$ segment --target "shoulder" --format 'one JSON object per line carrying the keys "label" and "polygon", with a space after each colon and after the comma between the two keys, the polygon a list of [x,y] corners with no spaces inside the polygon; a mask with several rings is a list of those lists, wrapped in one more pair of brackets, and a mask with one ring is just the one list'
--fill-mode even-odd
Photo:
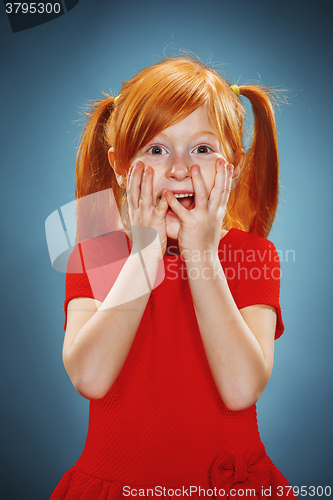
{"label": "shoulder", "polygon": [[274,247],[274,245],[271,241],[266,238],[235,228],[231,228],[220,241],[220,245],[228,244],[235,247],[264,248]]}
{"label": "shoulder", "polygon": [[228,232],[220,241],[219,249],[220,255],[223,255],[225,261],[240,262],[238,261],[247,262],[265,262],[269,261],[276,264],[279,264],[279,256],[273,243],[267,239],[248,232],[246,232],[236,228],[232,228]]}
{"label": "shoulder", "polygon": [[105,235],[85,240],[78,243],[70,255],[67,266],[67,273],[81,273],[97,267],[101,267],[109,264],[113,262],[127,258],[130,252],[130,247],[129,240],[125,233],[121,231],[116,231]]}

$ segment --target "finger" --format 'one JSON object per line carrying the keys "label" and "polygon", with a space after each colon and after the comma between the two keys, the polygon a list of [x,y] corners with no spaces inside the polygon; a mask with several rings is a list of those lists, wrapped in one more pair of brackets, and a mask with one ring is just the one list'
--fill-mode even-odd
{"label": "finger", "polygon": [[139,205],[140,194],[141,188],[141,181],[144,165],[141,161],[137,161],[133,167],[127,187],[127,196],[129,205],[133,209],[137,209]]}
{"label": "finger", "polygon": [[191,220],[191,218],[189,214],[189,210],[188,210],[181,205],[176,198],[172,192],[172,191],[167,190],[163,190],[166,199],[168,204],[176,214],[181,220],[181,221],[185,223],[186,221]]}
{"label": "finger", "polygon": [[195,209],[203,209],[207,208],[208,204],[208,199],[207,192],[201,173],[199,165],[193,165],[191,168],[192,181],[194,189],[195,201]]}
{"label": "finger", "polygon": [[130,180],[130,179],[134,166],[131,166],[129,169],[126,180],[126,184],[128,187]]}
{"label": "finger", "polygon": [[140,204],[141,204],[143,208],[150,208],[153,204],[153,178],[154,172],[152,168],[150,167],[145,167],[143,173],[141,183]]}
{"label": "finger", "polygon": [[219,158],[216,163],[216,168],[214,184],[213,188],[210,194],[209,201],[209,207],[214,210],[216,210],[222,205],[223,195],[226,189],[227,183],[227,163],[225,158]]}
{"label": "finger", "polygon": [[225,206],[227,205],[229,198],[231,190],[232,177],[234,169],[234,167],[232,164],[228,164],[227,166],[227,170],[226,181],[225,189],[222,195],[222,205]]}
{"label": "finger", "polygon": [[156,208],[157,215],[158,213],[160,217],[164,218],[167,210],[169,206],[168,202],[166,198],[164,190],[163,189],[161,197],[156,207]]}

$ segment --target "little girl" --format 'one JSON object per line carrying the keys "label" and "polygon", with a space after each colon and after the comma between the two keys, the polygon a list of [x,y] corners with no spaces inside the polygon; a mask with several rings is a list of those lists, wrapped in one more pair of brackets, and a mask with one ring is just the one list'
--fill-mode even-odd
{"label": "little girl", "polygon": [[[275,121],[270,95],[267,89],[257,85],[231,86],[216,72],[192,58],[172,58],[143,70],[123,86],[117,98],[108,96],[93,105],[80,145],[76,171],[78,200],[89,200],[94,193],[107,193],[107,204],[99,197],[90,205],[77,204],[77,245],[69,260],[66,279],[64,365],[76,390],[90,401],[89,430],[84,450],[76,465],[66,472],[51,496],[52,500],[109,500],[137,496],[163,497],[278,498],[293,497],[291,487],[266,454],[258,432],[255,404],[268,382],[273,366],[274,339],[284,333],[279,302],[280,268],[276,249],[266,238],[274,221],[278,196],[278,157]],[[246,154],[242,146],[244,109],[239,96],[250,99],[254,117],[254,129],[251,146]],[[100,227],[112,217],[111,199],[116,201],[121,220],[116,231],[101,231]]]}

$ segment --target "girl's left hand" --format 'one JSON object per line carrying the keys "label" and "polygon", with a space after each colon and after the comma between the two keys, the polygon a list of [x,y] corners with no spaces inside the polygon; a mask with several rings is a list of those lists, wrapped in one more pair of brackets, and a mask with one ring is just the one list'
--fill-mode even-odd
{"label": "girl's left hand", "polygon": [[221,237],[222,226],[230,193],[232,175],[234,167],[226,162],[225,158],[219,158],[216,163],[215,178],[213,187],[210,194],[207,191],[201,174],[199,165],[193,165],[191,168],[191,174],[195,197],[195,206],[192,210],[188,210],[181,205],[171,191],[167,190],[163,190],[169,205],[181,221],[181,225],[178,236],[178,243],[182,256],[187,260],[194,251],[203,253],[208,250],[217,253],[219,244]]}

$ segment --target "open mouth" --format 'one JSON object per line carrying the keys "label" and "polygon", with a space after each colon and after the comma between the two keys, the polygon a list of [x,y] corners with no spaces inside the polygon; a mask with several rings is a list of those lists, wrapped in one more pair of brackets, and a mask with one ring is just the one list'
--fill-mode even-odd
{"label": "open mouth", "polygon": [[[195,198],[194,193],[193,193],[187,192],[189,193],[174,193],[174,195],[177,199],[177,200],[182,206],[188,210],[192,210],[195,206]],[[169,207],[167,211],[167,215],[172,215],[177,217],[176,213]]]}
{"label": "open mouth", "polygon": [[194,208],[194,193],[182,193],[180,194],[174,193],[174,195],[177,199],[178,202],[181,203],[182,206],[187,209],[190,210]]}

